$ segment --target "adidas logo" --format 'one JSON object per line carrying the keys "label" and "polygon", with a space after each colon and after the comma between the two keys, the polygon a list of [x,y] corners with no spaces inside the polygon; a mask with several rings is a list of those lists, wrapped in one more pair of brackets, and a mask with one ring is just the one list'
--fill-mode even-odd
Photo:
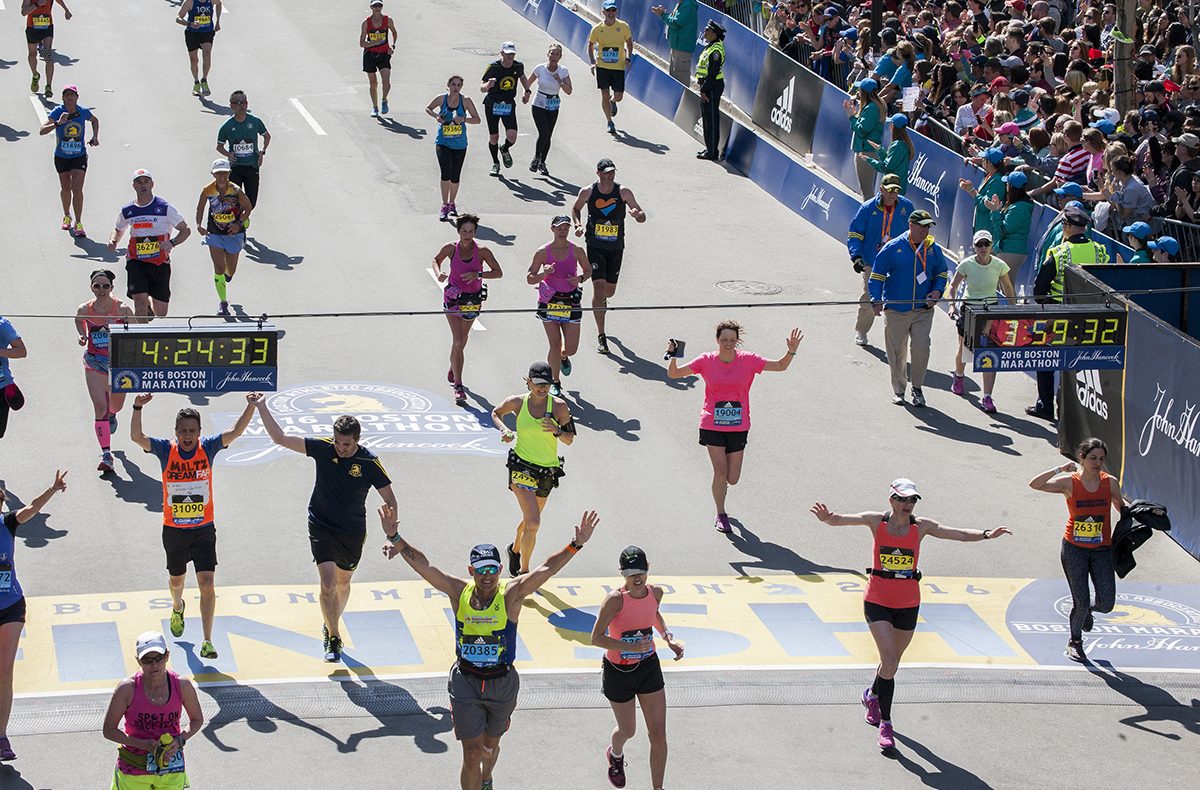
{"label": "adidas logo", "polygon": [[791,133],[793,122],[791,109],[794,95],[795,77],[793,76],[783,91],[777,99],[770,116],[772,122],[786,132]]}
{"label": "adidas logo", "polygon": [[1081,370],[1076,372],[1076,392],[1079,403],[1085,408],[1107,421],[1109,413],[1108,406],[1104,399],[1098,370]]}

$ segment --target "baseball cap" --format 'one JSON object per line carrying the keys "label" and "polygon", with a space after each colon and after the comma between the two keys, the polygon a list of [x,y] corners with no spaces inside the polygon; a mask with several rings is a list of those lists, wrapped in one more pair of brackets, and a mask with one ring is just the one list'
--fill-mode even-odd
{"label": "baseball cap", "polygon": [[1141,55],[1153,55],[1157,56],[1157,50],[1153,45],[1147,44],[1142,46],[1138,54]]}
{"label": "baseball cap", "polygon": [[979,84],[972,88],[970,95],[973,97],[976,96],[990,94],[990,87],[984,84]]}
{"label": "baseball cap", "polygon": [[66,84],[62,89],[61,93],[66,94],[64,93],[71,92],[79,96],[79,90],[76,84]]}
{"label": "baseball cap", "polygon": [[1024,65],[1024,62],[1021,58],[1014,55],[1010,55],[1002,58],[1000,58],[1000,63],[1004,66],[1010,69],[1019,66]]}
{"label": "baseball cap", "polygon": [[1115,133],[1116,127],[1114,123],[1107,119],[1103,119],[1090,123],[1089,127],[1098,129],[1106,135],[1111,135]]}
{"label": "baseball cap", "polygon": [[231,172],[231,164],[226,158],[218,158],[213,161],[210,170],[211,173],[222,172]]}
{"label": "baseball cap", "polygon": [[150,653],[157,652],[165,655],[168,650],[166,640],[162,633],[155,631],[148,631],[141,634],[137,637],[135,652],[136,658],[140,661],[146,655]]}
{"label": "baseball cap", "polygon": [[1200,137],[1192,133],[1186,133],[1176,137],[1172,138],[1172,142],[1183,145],[1190,148],[1195,148],[1200,147]]}
{"label": "baseball cap", "polygon": [[988,61],[987,55],[977,55],[970,58],[971,65],[983,67]]}
{"label": "baseball cap", "polygon": [[616,0],[606,0],[603,4],[603,10],[613,9],[617,9],[617,4]]}
{"label": "baseball cap", "polygon": [[1152,232],[1152,228],[1148,223],[1140,221],[1131,224],[1122,228],[1122,233],[1128,234],[1142,240],[1148,239]]}
{"label": "baseball cap", "polygon": [[470,566],[477,571],[486,568],[502,568],[500,552],[494,544],[478,544],[472,548],[470,555]]}
{"label": "baseball cap", "polygon": [[556,227],[563,224],[570,225],[572,221],[568,215],[557,215],[552,218],[551,227]]}
{"label": "baseball cap", "polygon": [[608,158],[602,158],[597,164],[597,172],[615,172],[616,168],[614,162]]}
{"label": "baseball cap", "polygon": [[1006,89],[1011,85],[1007,78],[1001,76],[993,79],[990,84],[990,88],[994,90]]}
{"label": "baseball cap", "polygon": [[1063,197],[1070,197],[1080,199],[1084,196],[1081,184],[1073,182],[1068,182],[1061,187],[1053,190],[1054,194]]}
{"label": "baseball cap", "polygon": [[1028,178],[1025,172],[1015,171],[1001,178],[1003,182],[1010,185],[1014,188],[1024,188],[1028,182]]}
{"label": "baseball cap", "polygon": [[1120,112],[1116,108],[1110,107],[1097,107],[1093,109],[1093,116],[1098,119],[1104,119],[1116,124],[1120,122],[1121,116]]}
{"label": "baseball cap", "polygon": [[997,134],[1006,135],[1018,135],[1020,132],[1020,127],[1014,122],[1010,121],[1002,124],[995,130]]}
{"label": "baseball cap", "polygon": [[1147,248],[1154,250],[1161,250],[1171,255],[1179,254],[1180,248],[1179,242],[1174,237],[1168,236],[1161,236],[1156,240],[1148,243]]}
{"label": "baseball cap", "polygon": [[1065,206],[1063,211],[1064,219],[1077,226],[1085,227],[1091,223],[1091,217],[1090,213],[1082,203],[1077,201],[1071,201]]}
{"label": "baseball cap", "polygon": [[153,177],[149,171],[143,168],[139,168],[133,172],[131,180],[135,180],[141,177],[149,178],[149,179],[153,180]]}
{"label": "baseball cap", "polygon": [[993,236],[988,230],[982,229],[974,233],[973,240],[973,244],[977,244],[982,241],[986,241],[989,243],[993,242]]}
{"label": "baseball cap", "polygon": [[515,54],[517,51],[515,43],[511,41],[506,41],[501,44],[500,51],[503,54]]}
{"label": "baseball cap", "polygon": [[[890,486],[890,495],[900,497],[914,497],[921,498],[916,485],[913,481],[903,478],[893,480]],[[914,213],[927,213],[922,211]]]}
{"label": "baseball cap", "polygon": [[1141,111],[1140,115],[1142,122],[1148,121],[1158,123],[1159,121],[1159,116],[1157,112],[1153,110],[1146,109]]}
{"label": "baseball cap", "polygon": [[903,187],[902,179],[896,174],[893,173],[884,175],[881,184],[881,189],[884,190],[896,192],[902,191]]}
{"label": "baseball cap", "polygon": [[902,113],[896,113],[888,118],[888,123],[889,123],[897,127],[903,128],[908,125],[908,117]]}
{"label": "baseball cap", "polygon": [[998,165],[1004,160],[1005,156],[1003,150],[999,148],[989,148],[982,153],[982,157],[994,165]]}
{"label": "baseball cap", "polygon": [[648,561],[644,550],[631,544],[622,550],[619,561],[619,565],[622,576],[630,576],[648,572]]}
{"label": "baseball cap", "polygon": [[853,40],[857,40],[859,36],[858,28],[850,27],[841,31],[839,35],[842,37]]}
{"label": "baseball cap", "polygon": [[908,221],[913,224],[917,224],[925,227],[929,227],[936,224],[929,212],[924,210],[915,210],[909,216]]}
{"label": "baseball cap", "polygon": [[833,17],[840,16],[840,12],[837,8],[833,6],[829,6],[824,9],[823,16],[827,18]]}
{"label": "baseball cap", "polygon": [[853,88],[873,92],[878,90],[879,86],[877,81],[871,78],[867,78],[862,80],[855,82]]}
{"label": "baseball cap", "polygon": [[1010,99],[1015,103],[1022,106],[1028,105],[1031,97],[1029,91],[1022,89],[1016,89],[1008,94]]}
{"label": "baseball cap", "polygon": [[539,361],[532,364],[529,369],[528,376],[533,383],[546,384],[548,385],[553,384],[553,375],[549,364],[543,361]]}
{"label": "baseball cap", "polygon": [[1165,93],[1166,91],[1163,81],[1159,80],[1154,80],[1149,82],[1145,85],[1144,92],[1152,92]]}

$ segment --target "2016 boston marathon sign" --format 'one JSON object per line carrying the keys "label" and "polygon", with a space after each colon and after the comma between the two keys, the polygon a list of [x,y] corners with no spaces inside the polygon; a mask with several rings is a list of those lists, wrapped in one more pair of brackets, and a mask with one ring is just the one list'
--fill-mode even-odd
{"label": "2016 boston marathon sign", "polygon": [[[405,386],[366,382],[329,382],[304,385],[278,392],[268,397],[267,404],[276,421],[287,435],[305,438],[331,438],[334,419],[344,414],[355,415],[362,427],[360,444],[378,454],[407,452],[496,456],[506,453],[487,411],[460,408],[445,398]],[[284,450],[271,441],[257,417],[236,444],[221,454],[222,462],[234,464],[256,464],[276,460]],[[231,425],[238,415],[228,414],[224,420]]]}

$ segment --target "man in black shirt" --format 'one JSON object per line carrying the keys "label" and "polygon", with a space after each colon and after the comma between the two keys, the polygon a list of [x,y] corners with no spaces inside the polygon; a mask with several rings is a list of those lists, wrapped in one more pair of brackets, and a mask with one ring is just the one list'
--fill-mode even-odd
{"label": "man in black shirt", "polygon": [[[347,604],[353,574],[358,565],[366,538],[366,519],[365,500],[370,489],[375,488],[394,514],[397,506],[390,479],[377,456],[358,444],[362,428],[357,419],[346,414],[334,421],[332,439],[317,439],[286,435],[270,413],[264,398],[257,403],[260,417],[272,441],[281,446],[312,458],[316,464],[316,478],[308,509],[308,530],[313,557],[320,577],[320,603],[324,620],[325,661],[340,661],[342,645],[338,624]],[[385,526],[385,534],[397,535],[398,523],[392,522],[390,534]]]}

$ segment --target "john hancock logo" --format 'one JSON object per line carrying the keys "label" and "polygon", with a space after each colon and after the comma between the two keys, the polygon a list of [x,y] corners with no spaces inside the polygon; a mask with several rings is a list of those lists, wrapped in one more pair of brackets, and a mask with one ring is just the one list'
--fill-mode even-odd
{"label": "john hancock logo", "polygon": [[946,174],[943,170],[938,176],[936,182],[929,179],[925,173],[925,168],[928,163],[928,154],[922,153],[913,161],[909,175],[909,184],[925,194],[925,199],[931,204],[934,217],[940,217],[938,202],[940,195],[940,186]]}

